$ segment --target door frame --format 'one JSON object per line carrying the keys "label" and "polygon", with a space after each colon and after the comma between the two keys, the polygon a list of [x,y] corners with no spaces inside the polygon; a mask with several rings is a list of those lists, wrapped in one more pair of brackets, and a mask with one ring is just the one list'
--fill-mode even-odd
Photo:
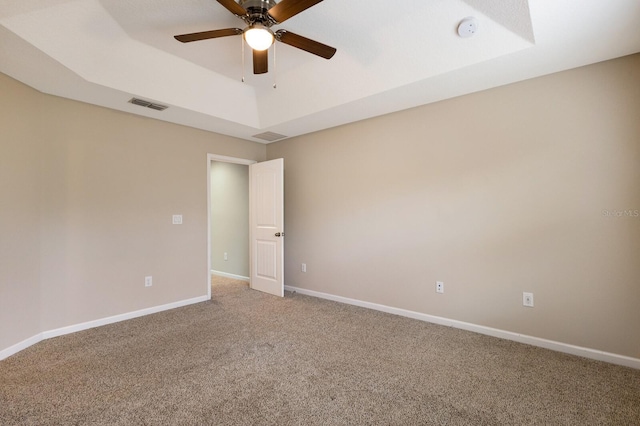
{"label": "door frame", "polygon": [[211,210],[212,203],[211,194],[211,163],[214,161],[245,165],[249,166],[259,161],[253,160],[214,154],[207,154],[207,278],[208,276],[207,285],[207,299],[211,300],[211,266],[211,231],[212,227]]}

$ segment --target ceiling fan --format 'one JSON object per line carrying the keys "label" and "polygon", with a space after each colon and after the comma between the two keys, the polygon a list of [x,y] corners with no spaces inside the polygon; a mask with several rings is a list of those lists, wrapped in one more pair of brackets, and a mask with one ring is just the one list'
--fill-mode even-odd
{"label": "ceiling fan", "polygon": [[336,53],[337,49],[282,29],[272,32],[271,27],[279,24],[322,1],[323,0],[283,0],[277,3],[273,0],[239,0],[239,3],[234,0],[216,0],[225,8],[245,22],[247,26],[245,29],[231,28],[178,35],[173,37],[177,40],[184,43],[209,39],[243,34],[245,40],[253,51],[253,66],[254,74],[268,73],[268,49],[276,40],[329,60]]}

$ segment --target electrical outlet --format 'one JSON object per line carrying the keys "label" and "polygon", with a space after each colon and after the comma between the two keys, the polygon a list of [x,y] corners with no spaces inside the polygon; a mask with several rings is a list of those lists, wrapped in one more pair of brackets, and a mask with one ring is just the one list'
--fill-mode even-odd
{"label": "electrical outlet", "polygon": [[523,306],[528,307],[534,307],[534,298],[533,293],[523,292]]}
{"label": "electrical outlet", "polygon": [[223,258],[224,256],[224,261],[228,261],[228,253],[226,252],[224,252]]}
{"label": "electrical outlet", "polygon": [[152,286],[152,276],[146,276],[145,279],[145,287],[149,287]]}
{"label": "electrical outlet", "polygon": [[173,215],[172,218],[172,224],[176,225],[180,225],[184,222],[183,221],[182,215]]}
{"label": "electrical outlet", "polygon": [[307,267],[306,263],[302,263],[301,266],[301,271],[304,273],[308,272],[307,271]]}
{"label": "electrical outlet", "polygon": [[436,284],[436,292],[439,293],[444,293],[444,283],[439,281],[437,281]]}

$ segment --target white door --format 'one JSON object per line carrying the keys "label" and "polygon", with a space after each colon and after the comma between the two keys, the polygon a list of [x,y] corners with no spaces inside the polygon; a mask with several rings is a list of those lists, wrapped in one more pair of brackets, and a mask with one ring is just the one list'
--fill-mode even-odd
{"label": "white door", "polygon": [[284,256],[283,199],[283,159],[276,159],[250,165],[250,221],[251,243],[250,284],[251,288],[278,296],[284,297],[284,284],[283,273]]}

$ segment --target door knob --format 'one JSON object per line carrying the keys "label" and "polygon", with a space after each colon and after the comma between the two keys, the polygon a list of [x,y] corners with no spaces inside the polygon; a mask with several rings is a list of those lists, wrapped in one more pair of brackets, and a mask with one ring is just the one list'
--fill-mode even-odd
{"label": "door knob", "polygon": [[284,232],[279,232],[274,235],[277,237],[279,237],[284,236]]}

